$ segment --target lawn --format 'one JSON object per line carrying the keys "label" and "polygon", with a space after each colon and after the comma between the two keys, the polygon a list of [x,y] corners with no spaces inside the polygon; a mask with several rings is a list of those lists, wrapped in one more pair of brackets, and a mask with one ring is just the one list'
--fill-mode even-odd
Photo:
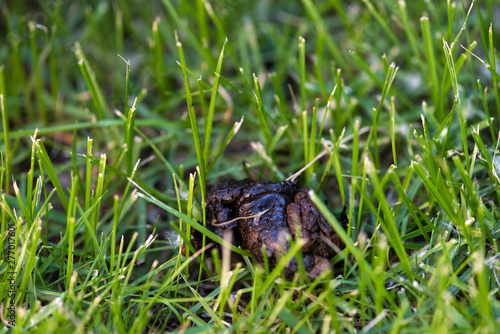
{"label": "lawn", "polygon": [[[323,333],[338,332],[397,333],[491,333],[500,332],[500,260],[498,240],[500,233],[500,95],[499,90],[500,4],[496,1],[304,0],[82,1],[55,0],[37,1],[0,1],[0,184],[1,190],[0,333],[230,332]],[[291,281],[283,274],[289,260],[302,258],[303,239],[290,240],[289,251],[273,266],[259,264],[248,250],[234,246],[195,249],[190,241],[195,229],[208,237],[206,203],[215,184],[248,178],[255,181],[292,179],[309,188],[309,196],[345,244],[330,261],[332,267],[312,282],[301,268]],[[345,205],[348,223],[344,230],[337,218]]]}

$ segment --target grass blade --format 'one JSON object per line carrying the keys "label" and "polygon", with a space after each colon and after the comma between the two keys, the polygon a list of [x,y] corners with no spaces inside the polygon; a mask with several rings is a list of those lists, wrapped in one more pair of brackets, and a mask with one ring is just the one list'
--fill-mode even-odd
{"label": "grass blade", "polygon": [[196,115],[193,104],[193,101],[188,79],[186,65],[182,45],[178,38],[178,36],[176,33],[176,42],[179,54],[180,60],[180,64],[183,74],[186,93],[186,98],[190,121],[192,132],[193,130],[193,137],[200,170],[200,181],[201,185],[202,193],[204,193],[206,186],[206,161],[203,154],[202,147]]}
{"label": "grass blade", "polygon": [[222,67],[224,61],[225,53],[225,49],[227,42],[227,38],[226,38],[222,47],[216,69],[215,73],[215,77],[212,89],[212,93],[210,102],[209,107],[208,114],[205,125],[205,131],[204,154],[204,161],[209,162],[210,146],[210,141],[212,133],[212,126],[213,120],[218,89],[219,89],[220,79]]}

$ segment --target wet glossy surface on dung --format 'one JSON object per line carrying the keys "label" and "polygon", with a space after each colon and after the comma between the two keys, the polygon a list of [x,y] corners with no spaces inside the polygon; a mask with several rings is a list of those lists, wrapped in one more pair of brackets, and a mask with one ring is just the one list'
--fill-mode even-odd
{"label": "wet glossy surface on dung", "polygon": [[[308,276],[312,279],[316,278],[319,274],[330,267],[328,259],[336,254],[329,242],[340,248],[343,246],[341,240],[330,225],[309,198],[308,188],[293,182],[286,181],[278,182],[242,180],[217,185],[211,189],[208,195],[206,208],[207,220],[207,228],[223,238],[224,231],[232,230],[232,237],[230,242],[237,246],[250,250],[258,262],[264,263],[263,245],[270,265],[275,266],[280,257],[286,253],[290,247],[289,240],[297,238],[299,231],[306,243],[303,249],[303,263]],[[295,258],[285,268],[286,276],[290,277],[299,270]],[[194,232],[192,243],[196,249],[201,248],[201,234]],[[348,223],[343,209],[339,222],[344,226]]]}

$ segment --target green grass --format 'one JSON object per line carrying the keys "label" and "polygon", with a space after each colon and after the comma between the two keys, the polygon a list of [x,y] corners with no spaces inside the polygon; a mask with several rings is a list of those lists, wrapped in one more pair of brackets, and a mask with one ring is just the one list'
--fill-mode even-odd
{"label": "green grass", "polygon": [[[500,99],[496,59],[500,45],[497,2],[406,1],[268,1],[210,0],[137,2],[118,0],[109,2],[25,1],[0,2],[0,171],[1,203],[0,311],[7,322],[9,304],[16,309],[13,333],[36,332],[259,332],[314,333],[345,332],[395,333],[404,332],[500,332],[499,234],[500,230]],[[312,283],[299,273],[294,281],[284,280],[283,269],[294,256],[300,257],[304,240],[296,240],[275,268],[257,264],[247,250],[233,246],[206,229],[205,200],[210,186],[227,176],[237,179],[272,180],[295,179],[311,188],[310,196],[346,245],[331,261],[334,269]],[[189,241],[194,229],[226,247],[213,251],[196,251]],[[348,227],[345,231],[334,217],[347,205]],[[13,270],[16,295],[8,294]],[[183,256],[179,241],[187,246]]]}

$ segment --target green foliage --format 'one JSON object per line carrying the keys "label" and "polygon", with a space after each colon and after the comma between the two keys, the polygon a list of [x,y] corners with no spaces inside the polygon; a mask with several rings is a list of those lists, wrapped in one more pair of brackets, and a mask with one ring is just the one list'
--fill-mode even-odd
{"label": "green foliage", "polygon": [[[499,131],[500,99],[496,59],[500,33],[494,19],[500,8],[495,0],[477,2],[427,1],[243,1],[237,0],[69,2],[70,1],[9,1],[0,3],[0,145],[1,229],[0,288],[2,319],[8,320],[8,305],[15,305],[15,332],[231,332],[392,332],[500,332],[499,260],[500,182]],[[291,241],[289,252],[272,268],[256,264],[247,250],[235,247],[206,228],[205,199],[211,186],[224,177],[278,180],[295,179],[311,188],[310,196],[346,245],[331,261],[334,271],[323,273],[314,283],[298,273],[294,281],[284,280],[283,269],[293,257],[301,258],[302,240]],[[204,249],[196,251],[189,241],[194,230],[206,236]],[[344,231],[334,215],[347,205],[348,228]],[[16,294],[11,295],[13,271]],[[211,248],[211,242],[228,246]]]}

